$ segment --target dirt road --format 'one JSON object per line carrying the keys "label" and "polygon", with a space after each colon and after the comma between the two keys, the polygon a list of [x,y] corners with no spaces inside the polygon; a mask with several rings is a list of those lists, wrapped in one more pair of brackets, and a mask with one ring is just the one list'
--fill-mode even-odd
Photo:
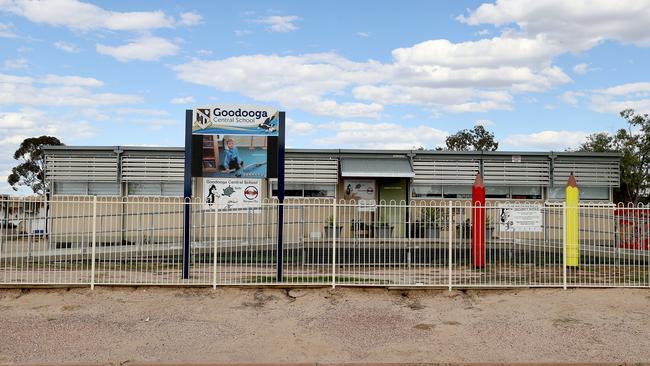
{"label": "dirt road", "polygon": [[625,289],[581,290],[454,291],[400,290],[341,288],[333,289],[255,289],[223,288],[215,290],[202,288],[113,288],[100,287],[92,291],[88,288],[35,290],[0,290],[0,363],[27,362],[123,362],[128,360],[175,362],[481,362],[613,362],[650,361],[650,290]]}

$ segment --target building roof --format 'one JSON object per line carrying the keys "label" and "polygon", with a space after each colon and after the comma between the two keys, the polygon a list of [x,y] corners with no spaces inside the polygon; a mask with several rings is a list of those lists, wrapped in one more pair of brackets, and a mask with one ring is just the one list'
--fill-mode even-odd
{"label": "building roof", "polygon": [[[342,157],[347,156],[355,156],[364,155],[369,156],[386,155],[398,157],[421,155],[428,156],[463,156],[467,157],[471,156],[506,157],[518,156],[561,157],[621,158],[622,154],[617,152],[575,152],[535,151],[448,151],[426,150],[381,150],[359,149],[313,149],[299,148],[295,149],[289,148],[285,151],[290,154],[305,154],[338,156]],[[120,145],[110,146],[44,146],[43,149],[47,151],[113,151],[117,152],[130,151],[168,151],[183,152],[185,147],[162,147],[140,146],[124,146]]]}
{"label": "building roof", "polygon": [[406,158],[341,158],[341,177],[379,177],[402,178],[413,178],[415,174],[408,159]]}

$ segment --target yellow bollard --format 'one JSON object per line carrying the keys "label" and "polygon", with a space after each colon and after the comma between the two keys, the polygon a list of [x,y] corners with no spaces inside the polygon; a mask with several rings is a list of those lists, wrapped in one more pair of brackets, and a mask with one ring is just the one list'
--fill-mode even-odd
{"label": "yellow bollard", "polygon": [[579,214],[578,210],[579,198],[579,190],[573,173],[571,173],[566,186],[566,215],[565,219],[566,231],[565,243],[566,247],[566,267],[579,267]]}

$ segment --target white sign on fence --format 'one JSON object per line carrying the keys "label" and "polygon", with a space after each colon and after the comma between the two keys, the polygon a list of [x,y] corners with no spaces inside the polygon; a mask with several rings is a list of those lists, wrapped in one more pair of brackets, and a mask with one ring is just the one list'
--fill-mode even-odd
{"label": "white sign on fence", "polygon": [[215,178],[204,178],[203,182],[203,196],[205,205],[205,209],[221,209],[259,207],[261,202],[261,180],[255,179],[216,178]]}
{"label": "white sign on fence", "polygon": [[522,204],[512,203],[510,204],[498,204],[499,214],[498,220],[500,227],[500,231],[505,232],[542,232],[543,223],[542,206],[534,204]]}

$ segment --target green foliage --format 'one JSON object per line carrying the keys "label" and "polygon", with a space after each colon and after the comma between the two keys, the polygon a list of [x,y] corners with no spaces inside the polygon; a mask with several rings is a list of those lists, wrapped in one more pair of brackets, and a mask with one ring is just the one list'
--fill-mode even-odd
{"label": "green foliage", "polygon": [[628,126],[619,130],[613,135],[606,133],[596,133],[587,137],[587,141],[579,147],[577,151],[602,152],[618,152],[622,154],[620,165],[621,175],[621,183],[620,188],[614,190],[614,199],[618,201],[635,203],[648,200],[647,193],[650,184],[650,117],[646,114],[637,114],[631,109],[627,109],[619,113],[627,122]]}
{"label": "green foliage", "polygon": [[446,143],[446,149],[454,151],[468,151],[472,150],[481,151],[494,151],[498,149],[498,143],[494,138],[494,134],[488,131],[482,126],[479,125],[470,130],[464,129],[454,134],[447,137],[445,141]]}
{"label": "green foliage", "polygon": [[26,138],[12,156],[21,163],[13,168],[11,173],[7,178],[7,182],[11,185],[14,190],[18,190],[17,186],[27,186],[31,188],[34,193],[43,194],[47,191],[44,168],[44,153],[42,148],[47,145],[59,146],[64,144],[58,138],[50,136]]}
{"label": "green foliage", "polygon": [[420,215],[418,221],[424,223],[443,223],[447,217],[444,209],[440,207],[422,207],[420,210]]}

